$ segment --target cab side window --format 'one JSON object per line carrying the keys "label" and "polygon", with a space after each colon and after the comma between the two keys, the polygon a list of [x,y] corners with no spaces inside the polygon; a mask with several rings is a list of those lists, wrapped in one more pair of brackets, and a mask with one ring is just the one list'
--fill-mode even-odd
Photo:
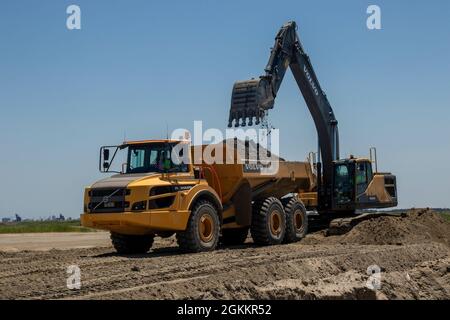
{"label": "cab side window", "polygon": [[356,186],[357,194],[360,194],[364,192],[367,188],[373,177],[371,163],[367,162],[360,162],[356,164],[355,176],[356,182]]}
{"label": "cab side window", "polygon": [[349,175],[348,168],[346,165],[340,165],[336,167],[336,180],[338,184],[343,182],[347,182],[348,180]]}
{"label": "cab side window", "polygon": [[354,196],[354,189],[353,178],[350,172],[348,164],[339,164],[335,167],[334,194],[336,203],[340,205],[344,205],[351,202]]}
{"label": "cab side window", "polygon": [[363,184],[367,183],[366,168],[366,164],[363,162],[356,164],[356,184]]}
{"label": "cab side window", "polygon": [[130,162],[130,169],[134,172],[139,172],[143,170],[145,165],[145,149],[135,149],[131,151]]}
{"label": "cab side window", "polygon": [[372,180],[373,176],[372,168],[372,165],[368,163],[366,163],[366,165],[367,171],[366,169],[367,177],[367,181],[369,184]]}

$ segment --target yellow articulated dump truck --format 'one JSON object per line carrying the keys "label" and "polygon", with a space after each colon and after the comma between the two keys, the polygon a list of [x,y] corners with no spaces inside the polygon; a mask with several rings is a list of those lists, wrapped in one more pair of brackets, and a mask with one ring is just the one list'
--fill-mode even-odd
{"label": "yellow articulated dump truck", "polygon": [[[124,143],[118,146],[101,148],[99,165],[102,172],[110,172],[114,161],[122,153],[126,160],[121,166],[121,171],[86,188],[84,198],[84,212],[80,218],[83,226],[111,231],[112,244],[119,253],[146,253],[151,247],[155,236],[170,237],[175,233],[179,247],[186,252],[196,252],[214,250],[220,241],[225,245],[239,245],[246,240],[249,230],[255,244],[269,245],[294,242],[303,238],[308,231],[308,218],[305,210],[319,210],[317,187],[316,165],[309,162],[291,162],[272,156],[263,162],[258,158],[259,146],[253,143],[244,143],[235,139],[230,159],[225,159],[223,164],[207,164],[194,156],[203,152],[205,146],[189,147],[188,142],[168,140],[149,140]],[[344,164],[336,163],[338,174],[344,173],[348,183],[344,185],[342,179],[336,179],[336,187],[343,190],[335,195],[342,201],[353,201],[357,188],[362,188],[355,206],[359,208],[367,207],[366,198],[376,198],[378,202],[371,201],[370,207],[387,207],[396,202],[387,189],[386,174],[375,173],[365,185],[352,183],[361,180],[360,168],[366,169],[371,164],[369,159],[355,159]],[[173,149],[182,144],[186,146],[180,150],[188,150],[187,162],[174,161]],[[350,213],[346,210],[341,212],[321,212],[322,217],[330,220]],[[269,162],[276,165],[276,170],[266,170]],[[228,155],[225,149],[229,144],[223,143],[224,153]],[[196,148],[202,149],[197,154]]]}
{"label": "yellow articulated dump truck", "polygon": [[[121,253],[143,253],[149,251],[155,236],[168,237],[175,233],[179,246],[183,251],[190,252],[206,251],[215,249],[219,242],[230,245],[243,243],[247,237],[249,229],[255,243],[263,245],[279,244],[283,242],[292,242],[301,239],[307,232],[306,208],[299,198],[293,194],[314,189],[315,185],[315,177],[308,162],[289,162],[273,157],[272,161],[276,162],[277,168],[273,173],[262,173],[263,165],[256,160],[244,159],[244,152],[248,152],[252,145],[240,148],[235,140],[235,147],[230,163],[209,165],[203,162],[192,162],[196,147],[189,147],[188,163],[175,164],[171,157],[174,146],[188,142],[165,140],[150,140],[146,141],[126,142],[119,146],[101,148],[100,157],[100,170],[106,172],[111,172],[112,163],[119,153],[125,153],[126,161],[121,167],[121,172],[99,181],[86,188],[84,198],[84,212],[81,216],[81,225],[110,231],[112,242],[116,250]],[[307,193],[309,203],[314,204],[314,197]],[[201,150],[200,155],[205,146],[198,146]]]}

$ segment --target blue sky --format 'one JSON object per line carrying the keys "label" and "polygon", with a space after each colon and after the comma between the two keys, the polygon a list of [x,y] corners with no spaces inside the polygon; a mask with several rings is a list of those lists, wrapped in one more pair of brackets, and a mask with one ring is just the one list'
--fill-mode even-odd
{"label": "blue sky", "polygon": [[[81,212],[83,187],[102,176],[97,171],[99,145],[119,143],[124,139],[160,138],[166,136],[166,128],[192,128],[194,120],[203,120],[205,127],[226,128],[232,86],[235,81],[258,76],[263,72],[275,34],[284,21],[294,20],[298,23],[300,37],[339,120],[342,153],[366,156],[370,146],[378,147],[379,169],[397,174],[401,207],[450,207],[450,40],[450,1],[444,1],[251,1],[79,1],[8,1],[0,4],[0,216],[9,216],[16,212],[28,218],[60,213],[75,217]],[[303,160],[309,151],[317,149],[314,124],[292,76],[289,72],[280,90],[271,119],[274,126],[280,129],[282,157],[292,160]],[[82,14],[82,30],[69,31],[66,27],[66,7],[71,4],[80,5]],[[371,4],[380,5],[382,15],[382,30],[369,31],[366,27],[366,7]]]}

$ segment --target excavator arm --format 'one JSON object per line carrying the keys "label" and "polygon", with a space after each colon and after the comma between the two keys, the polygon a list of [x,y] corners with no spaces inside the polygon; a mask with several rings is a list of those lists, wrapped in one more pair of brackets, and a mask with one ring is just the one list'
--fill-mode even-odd
{"label": "excavator arm", "polygon": [[[326,95],[321,88],[309,58],[302,46],[296,31],[296,23],[292,21],[282,26],[275,38],[275,43],[265,70],[265,74],[257,79],[236,82],[233,89],[230,113],[228,126],[240,126],[253,125],[253,119],[257,119],[254,124],[258,125],[268,112],[268,110],[273,108],[276,96],[288,67],[292,72],[314,121],[318,135],[321,159],[322,163],[318,162],[318,174],[323,175],[321,180],[319,176],[319,195],[325,207],[331,208],[332,195],[333,161],[339,160],[339,151],[338,124]],[[323,163],[323,171],[321,168]]]}

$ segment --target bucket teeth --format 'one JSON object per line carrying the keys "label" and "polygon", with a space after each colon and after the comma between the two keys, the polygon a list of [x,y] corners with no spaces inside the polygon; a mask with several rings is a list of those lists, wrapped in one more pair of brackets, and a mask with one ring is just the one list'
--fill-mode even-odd
{"label": "bucket teeth", "polygon": [[233,123],[235,127],[253,126],[253,124],[258,125],[265,114],[266,110],[273,108],[273,98],[270,83],[266,78],[259,78],[246,81],[240,81],[235,83],[233,87],[228,127],[232,127]]}

